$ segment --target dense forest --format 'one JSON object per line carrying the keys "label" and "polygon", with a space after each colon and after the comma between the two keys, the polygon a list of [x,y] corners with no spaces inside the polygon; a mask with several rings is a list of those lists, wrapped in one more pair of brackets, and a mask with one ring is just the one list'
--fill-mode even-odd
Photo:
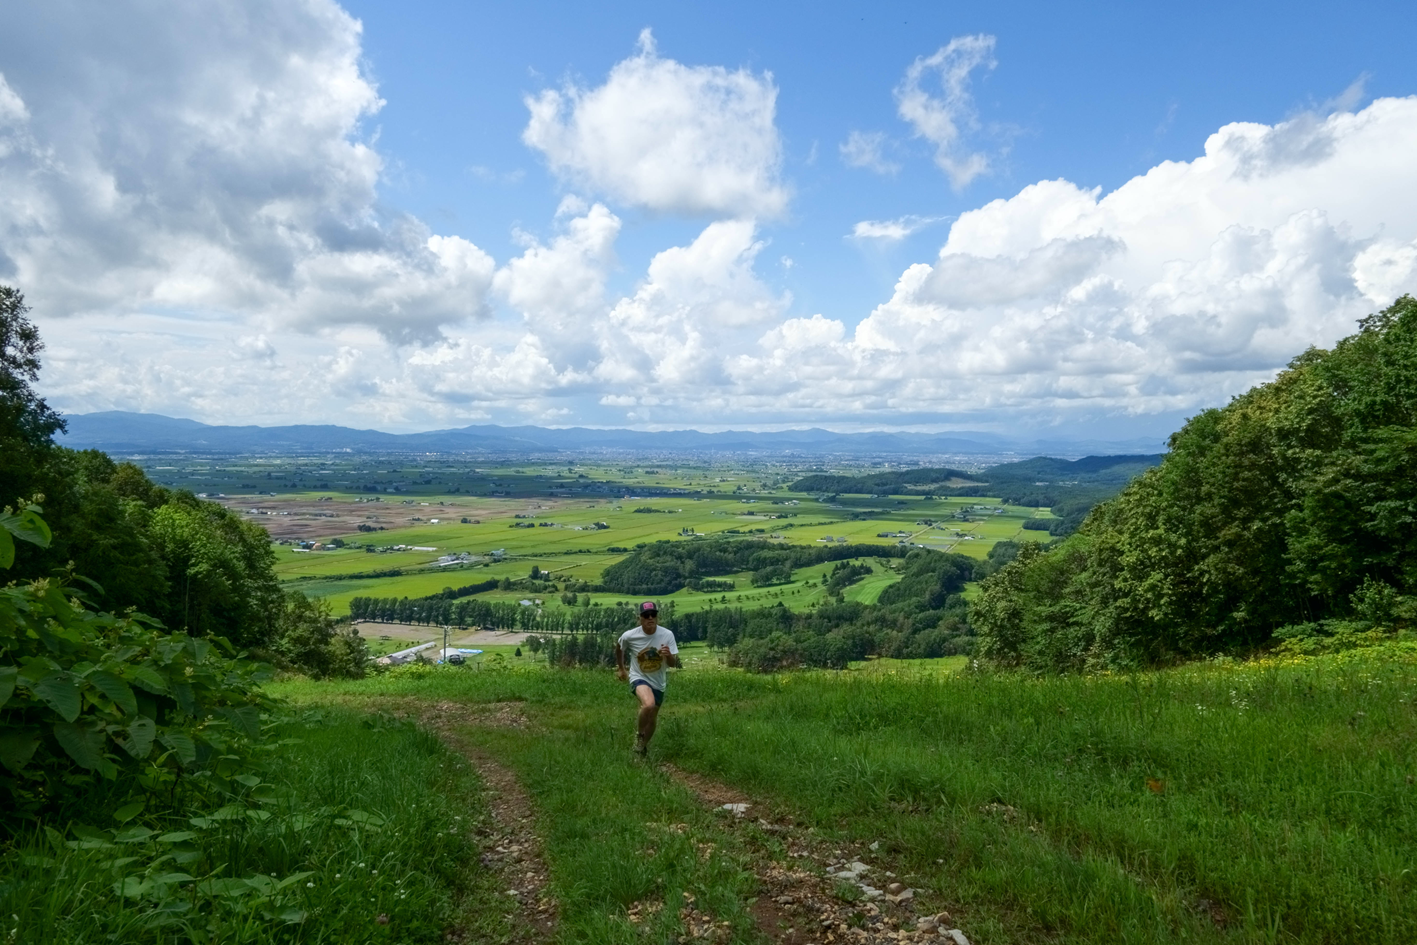
{"label": "dense forest", "polygon": [[902,558],[909,549],[899,545],[852,544],[823,547],[793,546],[758,540],[710,540],[686,542],[659,541],[640,548],[627,557],[605,569],[600,582],[606,590],[629,594],[658,595],[669,594],[686,587],[699,588],[705,578],[749,571],[756,587],[789,581],[793,569],[852,558],[870,557]]}
{"label": "dense forest", "polygon": [[856,476],[820,473],[806,476],[793,483],[790,487],[795,492],[893,495],[898,494],[919,494],[947,486],[987,482],[980,475],[945,467],[927,467],[925,468],[903,469]]}
{"label": "dense forest", "polygon": [[987,581],[971,612],[982,655],[1002,665],[1054,670],[1136,666],[1248,649],[1281,638],[1324,637],[1362,629],[1410,627],[1417,618],[1417,301],[1406,295],[1389,308],[1360,322],[1359,330],[1329,350],[1308,349],[1273,381],[1253,388],[1222,408],[1203,411],[1172,436],[1164,461],[1135,479],[1118,497],[1095,508],[1077,533],[1047,550],[1025,547],[1014,564]]}
{"label": "dense forest", "polygon": [[1074,532],[1095,505],[1116,495],[1133,477],[1160,462],[1161,455],[1088,456],[1074,461],[1043,456],[993,467],[972,474],[945,467],[900,470],[857,476],[815,474],[795,481],[793,491],[857,494],[995,497],[1015,506],[1049,507],[1054,519],[1037,521],[1034,526],[1060,538]]}

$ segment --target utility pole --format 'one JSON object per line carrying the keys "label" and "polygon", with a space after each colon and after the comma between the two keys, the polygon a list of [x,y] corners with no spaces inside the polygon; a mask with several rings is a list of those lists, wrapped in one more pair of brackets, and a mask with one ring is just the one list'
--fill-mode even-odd
{"label": "utility pole", "polygon": [[445,624],[443,626],[443,650],[441,656],[441,661],[447,664],[448,658],[447,654],[449,633],[450,629],[449,625]]}

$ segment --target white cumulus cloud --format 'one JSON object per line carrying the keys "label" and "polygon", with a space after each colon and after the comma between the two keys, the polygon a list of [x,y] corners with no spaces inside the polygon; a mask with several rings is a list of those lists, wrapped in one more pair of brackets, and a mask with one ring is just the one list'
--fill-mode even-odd
{"label": "white cumulus cloud", "polygon": [[[1326,345],[1353,330],[1355,320],[1417,286],[1417,165],[1405,158],[1417,147],[1416,98],[1378,100],[1357,114],[1302,115],[1273,126],[1239,123],[1223,127],[1206,142],[1205,153],[1191,162],[1165,162],[1108,194],[1064,181],[1044,181],[960,216],[936,260],[913,265],[902,274],[892,295],[850,331],[841,323],[764,334],[760,353],[740,355],[733,364],[745,398],[792,406],[803,413],[851,409],[961,416],[985,413],[1156,413],[1214,404],[1272,374],[1309,344]],[[757,392],[748,378],[770,378]]]}
{"label": "white cumulus cloud", "polygon": [[784,213],[790,195],[780,178],[781,144],[775,121],[777,89],[771,75],[714,66],[689,66],[658,56],[651,32],[641,33],[638,53],[613,67],[603,86],[587,89],[571,84],[526,97],[530,120],[522,136],[526,144],[542,152],[551,168],[570,182],[618,202],[665,213],[770,218]]}
{"label": "white cumulus cloud", "polygon": [[[26,290],[47,342],[43,393],[63,410],[142,409],[223,422],[329,422],[405,429],[483,420],[697,425],[997,423],[1195,411],[1270,377],[1308,344],[1328,345],[1417,282],[1417,97],[1380,99],[1358,111],[1302,114],[1278,123],[1222,126],[1191,161],[1167,161],[1109,191],[1065,180],[1043,180],[959,215],[937,251],[907,267],[871,311],[802,312],[758,265],[780,278],[814,270],[795,242],[775,247],[761,221],[787,209],[770,76],[661,59],[648,39],[597,88],[565,87],[533,97],[526,137],[583,197],[567,196],[545,232],[519,235],[521,250],[499,266],[473,243],[385,207],[377,194],[384,163],[362,126],[383,104],[361,64],[360,25],[328,0],[214,2],[202,6],[29,4],[16,8],[0,38],[0,280]],[[958,185],[985,165],[971,144],[970,77],[993,61],[989,37],[963,37],[914,65],[897,91],[899,106]],[[658,249],[631,288],[616,290],[617,201],[641,210],[711,216],[693,237]],[[880,245],[904,239],[936,219],[909,215],[857,223],[850,237]]]}
{"label": "white cumulus cloud", "polygon": [[361,124],[384,104],[361,67],[361,25],[330,0],[219,2],[200,4],[32,4],[11,11],[0,44],[0,277],[20,283],[44,316],[160,310],[263,320],[306,330],[359,322],[402,340],[433,337],[441,325],[481,314],[494,267],[485,253],[463,239],[433,234],[420,220],[381,208],[375,193],[384,162],[363,137]]}
{"label": "white cumulus cloud", "polygon": [[767,324],[776,320],[790,303],[790,297],[776,295],[754,272],[753,265],[764,244],[756,238],[756,226],[750,221],[734,220],[711,223],[690,245],[662,250],[650,263],[647,276],[633,295],[622,299],[611,310],[602,333],[602,357],[596,376],[614,392],[636,391],[657,399],[671,396],[676,399],[713,396],[713,388],[722,383],[722,359]]}
{"label": "white cumulus cloud", "polygon": [[[899,116],[912,126],[916,135],[929,141],[935,148],[935,164],[946,173],[955,189],[961,189],[989,169],[987,157],[982,152],[971,152],[962,147],[963,132],[977,124],[969,83],[971,75],[977,68],[993,69],[996,63],[993,57],[995,37],[981,34],[957,37],[928,57],[916,58],[894,92]],[[938,76],[941,91],[937,95],[927,87],[928,79]]]}
{"label": "white cumulus cloud", "polygon": [[[562,204],[563,231],[548,244],[532,241],[522,255],[509,261],[494,277],[494,289],[524,316],[529,330],[540,338],[545,355],[564,366],[584,369],[597,353],[594,324],[597,317],[603,315],[606,305],[605,280],[615,260],[614,244],[622,222],[601,203],[585,209],[569,199]],[[564,220],[579,210],[581,215]]]}

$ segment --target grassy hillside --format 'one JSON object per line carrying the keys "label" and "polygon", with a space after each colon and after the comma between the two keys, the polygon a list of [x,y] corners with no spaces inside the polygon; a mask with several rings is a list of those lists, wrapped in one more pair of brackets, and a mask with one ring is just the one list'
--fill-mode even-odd
{"label": "grassy hillside", "polygon": [[[1198,666],[1141,676],[1037,680],[1011,676],[876,671],[755,677],[702,665],[673,676],[654,756],[731,788],[753,803],[754,815],[801,826],[804,836],[894,873],[916,890],[920,913],[947,910],[975,943],[1057,941],[1100,943],[1412,941],[1417,937],[1417,887],[1407,867],[1417,814],[1410,745],[1417,734],[1417,649],[1403,645],[1318,659]],[[350,684],[286,685],[278,691],[301,701],[337,699],[372,706],[399,699],[518,704],[534,724],[514,731],[467,726],[466,733],[521,774],[548,823],[551,878],[576,942],[642,942],[641,916],[656,903],[680,903],[684,892],[710,899],[741,941],[756,940],[744,910],[775,867],[801,868],[791,851],[811,848],[781,834],[728,830],[661,768],[634,765],[627,751],[633,724],[629,698],[608,671],[476,672],[452,671]],[[683,928],[668,908],[655,919],[655,934],[672,938]]]}

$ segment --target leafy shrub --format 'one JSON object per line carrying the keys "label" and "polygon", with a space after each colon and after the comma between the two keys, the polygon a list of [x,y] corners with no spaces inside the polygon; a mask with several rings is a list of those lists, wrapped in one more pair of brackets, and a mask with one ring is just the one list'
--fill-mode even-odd
{"label": "leafy shrub", "polygon": [[[261,711],[272,704],[259,687],[270,676],[269,667],[237,657],[227,641],[166,633],[157,621],[135,614],[120,616],[91,610],[72,583],[80,578],[58,578],[0,587],[0,786],[9,816],[33,816],[91,787],[94,775],[113,782],[122,774],[133,776],[133,787],[143,791],[174,790],[178,781],[227,791],[244,774],[250,747],[261,738]],[[0,564],[13,557],[13,538],[43,546],[50,537],[35,505],[16,511],[6,509],[0,522]]]}
{"label": "leafy shrub", "polygon": [[1286,626],[1276,631],[1274,635],[1278,641],[1277,652],[1286,655],[1312,656],[1380,646],[1393,642],[1394,634],[1374,626],[1369,620],[1342,620],[1330,619]]}
{"label": "leafy shrub", "polygon": [[271,647],[272,652],[286,667],[316,678],[361,678],[365,675],[369,661],[368,645],[350,624],[336,624],[327,600],[311,599],[299,591],[291,591],[285,595],[277,622],[276,635]]}
{"label": "leafy shrub", "polygon": [[[768,673],[795,667],[802,664],[802,653],[797,641],[786,633],[778,632],[766,637],[743,639],[731,650],[728,659],[729,665],[760,673]],[[829,645],[821,644],[824,649]]]}

